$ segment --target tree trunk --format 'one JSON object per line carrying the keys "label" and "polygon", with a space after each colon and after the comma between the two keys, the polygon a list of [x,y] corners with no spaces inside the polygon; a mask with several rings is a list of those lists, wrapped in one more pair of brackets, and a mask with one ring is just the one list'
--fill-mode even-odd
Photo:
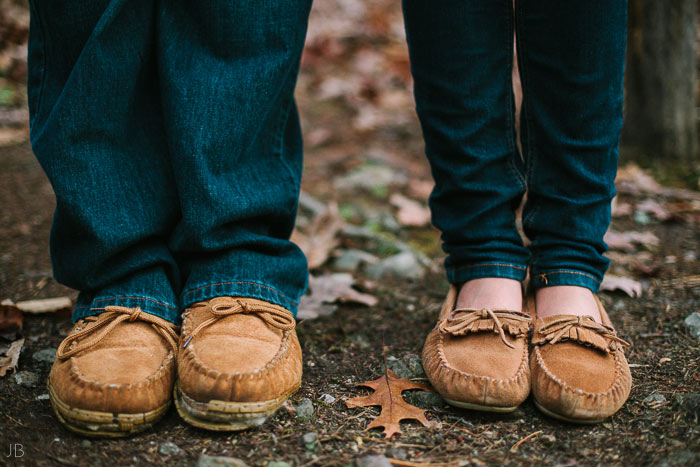
{"label": "tree trunk", "polygon": [[698,156],[697,103],[696,89],[697,71],[697,40],[698,0],[629,0],[627,59],[625,85],[625,120],[622,138],[623,145],[642,155],[648,156],[656,160],[674,160],[681,163],[696,160]]}

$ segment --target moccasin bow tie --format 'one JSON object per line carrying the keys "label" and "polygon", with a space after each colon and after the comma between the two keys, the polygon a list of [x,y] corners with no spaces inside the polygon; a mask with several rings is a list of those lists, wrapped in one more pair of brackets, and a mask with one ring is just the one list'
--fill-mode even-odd
{"label": "moccasin bow tie", "polygon": [[270,305],[246,302],[245,301],[231,298],[226,300],[220,300],[213,304],[207,303],[202,303],[194,304],[191,308],[209,307],[209,311],[213,316],[199,324],[193,331],[183,344],[184,349],[200,331],[222,318],[238,314],[254,314],[270,326],[285,331],[289,331],[295,329],[295,321],[291,313],[283,308]]}
{"label": "moccasin bow tie", "polygon": [[[106,306],[104,312],[98,316],[90,316],[83,319],[87,326],[70,335],[59,346],[56,353],[58,359],[66,359],[101,342],[117,325],[125,321],[134,322],[138,320],[149,323],[166,341],[173,351],[177,352],[178,328],[166,320],[142,311],[139,307],[133,308],[118,306]],[[101,328],[105,328],[92,339],[78,345],[72,345],[80,339]]]}
{"label": "moccasin bow tie", "polygon": [[[618,337],[616,332],[612,327],[598,323],[591,316],[578,316],[570,315],[555,319],[537,329],[537,335],[533,340],[534,344],[548,343],[552,344],[564,340],[575,340],[606,350],[614,351],[618,349],[622,346],[629,347],[629,343]],[[604,343],[598,342],[602,336]]]}
{"label": "moccasin bow tie", "polygon": [[504,323],[510,329],[516,330],[515,334],[527,334],[531,321],[531,317],[527,314],[523,312],[508,310],[474,309],[463,308],[453,310],[447,318],[440,323],[439,328],[440,332],[446,333],[457,336],[466,334],[471,332],[491,330],[495,327],[494,331],[499,334],[503,343],[510,348],[514,348],[513,344],[507,341],[503,327]]}

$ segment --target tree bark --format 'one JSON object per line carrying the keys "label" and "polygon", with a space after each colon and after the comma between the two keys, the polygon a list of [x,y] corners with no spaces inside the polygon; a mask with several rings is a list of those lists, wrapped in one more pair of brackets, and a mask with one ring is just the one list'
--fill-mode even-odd
{"label": "tree bark", "polygon": [[625,83],[625,120],[622,137],[622,145],[657,160],[669,158],[678,162],[692,161],[698,159],[698,133],[696,84],[697,80],[697,42],[698,0],[629,0],[627,59]]}

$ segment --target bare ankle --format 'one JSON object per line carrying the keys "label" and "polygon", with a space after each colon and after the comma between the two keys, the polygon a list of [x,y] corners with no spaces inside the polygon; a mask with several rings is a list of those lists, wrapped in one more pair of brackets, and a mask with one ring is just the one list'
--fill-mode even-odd
{"label": "bare ankle", "polygon": [[536,301],[537,317],[542,318],[555,315],[560,315],[591,316],[596,322],[601,323],[601,318],[597,302],[592,292],[588,289],[583,287],[562,285],[541,288],[536,291]]}
{"label": "bare ankle", "polygon": [[514,279],[495,277],[473,279],[464,283],[460,288],[459,294],[457,299],[456,308],[472,308],[481,309],[483,308],[522,311],[522,290],[520,282]]}

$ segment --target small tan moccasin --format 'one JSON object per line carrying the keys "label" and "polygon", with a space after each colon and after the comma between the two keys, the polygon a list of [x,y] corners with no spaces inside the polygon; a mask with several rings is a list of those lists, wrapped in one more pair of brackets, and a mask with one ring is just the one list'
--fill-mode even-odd
{"label": "small tan moccasin", "polygon": [[531,316],[519,311],[482,309],[454,309],[458,291],[456,287],[452,286],[440,313],[437,325],[428,335],[422,354],[423,365],[430,382],[439,394],[450,404],[458,407],[491,412],[512,412],[527,398],[530,390],[530,372],[528,364],[528,334],[531,324]]}
{"label": "small tan moccasin", "polygon": [[[622,348],[630,345],[618,337],[606,312],[596,297],[603,325],[599,324],[590,316],[556,315],[536,320],[534,330],[531,353],[532,391],[536,405],[543,413],[558,419],[575,423],[596,423],[604,420],[618,411],[628,398],[631,386],[631,373]],[[535,316],[535,300],[532,295],[528,300],[528,308]]]}
{"label": "small tan moccasin", "polygon": [[219,297],[192,305],[184,312],[178,365],[178,380],[175,386],[175,401],[178,412],[185,421],[196,427],[220,431],[237,431],[260,425],[270,416],[300,387],[302,375],[302,360],[300,347],[295,330],[295,321],[292,313],[282,307],[261,300],[238,297]]}
{"label": "small tan moccasin", "polygon": [[82,319],[77,322],[69,335],[59,346],[48,380],[48,388],[51,404],[58,419],[70,430],[87,436],[120,437],[143,431],[151,426],[166,412],[171,400],[174,381],[178,335],[176,326],[163,319],[144,312],[139,308],[108,306],[103,313]]}

